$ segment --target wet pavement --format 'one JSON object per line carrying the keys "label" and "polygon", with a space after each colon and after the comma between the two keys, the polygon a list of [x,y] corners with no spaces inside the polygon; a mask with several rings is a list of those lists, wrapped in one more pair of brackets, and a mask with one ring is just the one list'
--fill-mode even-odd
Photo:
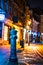
{"label": "wet pavement", "polygon": [[[39,51],[39,47],[36,48],[36,46],[30,46],[32,47],[27,46],[29,47],[26,46],[25,50],[21,50],[23,51],[19,50],[19,52],[17,49],[17,53],[18,63],[16,60],[15,62],[9,61],[10,55],[10,45],[2,45],[4,46],[0,46],[0,65],[43,65],[43,47],[42,45],[40,49],[42,50],[37,52],[37,48]],[[33,47],[34,47],[34,48],[33,49]],[[42,52],[41,53],[41,51],[42,51]],[[40,53],[39,54],[39,52],[40,52]]]}

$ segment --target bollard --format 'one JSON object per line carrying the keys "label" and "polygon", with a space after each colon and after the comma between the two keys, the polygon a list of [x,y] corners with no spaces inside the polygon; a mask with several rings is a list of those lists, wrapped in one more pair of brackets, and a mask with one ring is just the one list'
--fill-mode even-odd
{"label": "bollard", "polygon": [[10,32],[10,42],[11,46],[10,49],[11,47],[10,52],[10,61],[17,61],[16,49],[16,43],[17,35],[17,31],[13,29],[11,29]]}
{"label": "bollard", "polygon": [[21,40],[20,42],[21,48],[24,48],[24,40]]}

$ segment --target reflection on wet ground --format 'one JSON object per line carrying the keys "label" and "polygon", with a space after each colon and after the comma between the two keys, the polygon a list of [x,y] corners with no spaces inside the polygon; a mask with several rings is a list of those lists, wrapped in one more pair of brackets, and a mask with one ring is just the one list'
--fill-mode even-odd
{"label": "reflection on wet ground", "polygon": [[43,65],[43,64],[28,64],[31,65]]}
{"label": "reflection on wet ground", "polygon": [[43,64],[28,64],[31,65],[43,65]]}
{"label": "reflection on wet ground", "polygon": [[18,61],[9,61],[7,65],[43,65],[43,64],[39,63],[36,64],[32,63],[33,64],[29,63],[25,63],[27,62],[23,63],[18,63]]}
{"label": "reflection on wet ground", "polygon": [[15,62],[9,61],[8,65],[18,65],[18,62]]}
{"label": "reflection on wet ground", "polygon": [[39,65],[43,65],[43,64],[32,64],[20,63],[18,64],[18,62],[13,62],[9,61],[8,65]]}
{"label": "reflection on wet ground", "polygon": [[[27,46],[25,47],[25,50],[22,51],[19,49],[19,51],[17,50],[17,58],[18,58],[18,63],[17,62],[11,62],[11,61],[9,61],[9,57],[10,57],[10,46],[9,45],[8,46],[5,45],[5,46],[0,46],[0,65],[43,65],[42,63],[43,63],[43,45],[31,45],[31,46]],[[35,64],[35,63],[37,63]],[[38,64],[37,64],[38,63]]]}

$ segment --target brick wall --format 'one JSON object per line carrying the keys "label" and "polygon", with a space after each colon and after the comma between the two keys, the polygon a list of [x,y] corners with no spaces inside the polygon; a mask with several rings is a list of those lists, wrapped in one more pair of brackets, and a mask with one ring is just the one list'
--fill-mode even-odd
{"label": "brick wall", "polygon": [[33,18],[33,31],[37,32],[37,30],[38,32],[37,27],[39,23]]}

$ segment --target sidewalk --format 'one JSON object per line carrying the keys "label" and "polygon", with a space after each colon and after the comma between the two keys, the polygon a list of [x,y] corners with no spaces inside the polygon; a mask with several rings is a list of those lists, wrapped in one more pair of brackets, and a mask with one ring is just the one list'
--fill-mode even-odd
{"label": "sidewalk", "polygon": [[6,62],[6,61],[9,57],[10,53],[8,52],[10,51],[9,48],[11,47],[4,45],[0,45],[0,65],[7,65],[5,64]]}
{"label": "sidewalk", "polygon": [[[10,52],[10,46],[8,45],[0,45],[0,65],[25,65],[26,64],[19,63],[17,64],[17,62],[9,62]],[[21,51],[22,53],[22,49],[16,51],[20,53]]]}
{"label": "sidewalk", "polygon": [[[0,65],[31,65],[33,64],[29,64],[29,62],[34,63],[39,62],[43,62],[43,58],[42,58],[39,56],[38,55],[36,52],[36,51],[38,48],[41,52],[42,53],[43,53],[43,45],[39,46],[41,45],[35,45],[31,44],[31,46],[29,46],[26,44],[24,48],[23,50],[23,48],[19,48],[17,51],[17,52],[18,64],[17,63],[17,62],[9,62],[10,54],[10,45],[1,45],[0,48]],[[39,48],[40,46],[40,50]],[[41,65],[40,63],[39,65]],[[37,47],[37,46],[38,46],[39,47]],[[24,49],[25,49],[25,50],[24,51]],[[42,51],[41,51],[41,50],[42,50]]]}

